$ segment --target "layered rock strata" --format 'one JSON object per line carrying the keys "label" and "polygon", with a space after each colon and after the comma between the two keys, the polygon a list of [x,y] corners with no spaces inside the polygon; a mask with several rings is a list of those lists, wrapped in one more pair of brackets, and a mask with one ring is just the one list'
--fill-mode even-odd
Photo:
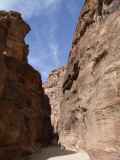
{"label": "layered rock strata", "polygon": [[37,71],[27,63],[28,45],[25,44],[24,39],[25,35],[29,32],[30,28],[23,20],[20,14],[16,12],[10,12],[0,11],[0,68],[1,66],[0,73],[0,160],[12,160],[19,157],[38,152],[42,144],[48,144],[51,136],[51,131],[50,114],[51,112],[49,104],[49,99],[44,93],[42,86],[41,76],[39,72]]}
{"label": "layered rock strata", "polygon": [[63,86],[64,95],[61,102],[59,124],[58,122],[59,136],[59,144],[64,147],[68,149],[75,149],[79,150],[82,149],[86,150],[89,154],[92,160],[120,160],[120,0],[86,0],[78,21],[75,33],[73,40],[73,45],[69,57],[67,66],[67,70]]}
{"label": "layered rock strata", "polygon": [[65,75],[67,69],[67,65],[63,65],[62,67],[57,69],[53,70],[49,76],[47,81],[43,84],[43,87],[45,91],[46,95],[48,95],[49,99],[50,99],[51,113],[51,123],[53,127],[53,135],[56,134],[57,134],[58,130],[58,122],[60,110],[60,102],[63,95],[62,87]]}

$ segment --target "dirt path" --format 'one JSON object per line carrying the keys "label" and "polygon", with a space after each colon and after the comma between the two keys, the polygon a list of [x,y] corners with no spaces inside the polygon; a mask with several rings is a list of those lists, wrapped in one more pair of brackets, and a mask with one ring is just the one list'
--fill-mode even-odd
{"label": "dirt path", "polygon": [[79,153],[71,151],[64,150],[59,148],[55,146],[51,146],[49,147],[43,148],[41,153],[35,155],[24,157],[26,158],[19,159],[22,160],[90,160],[89,155],[88,157],[87,153],[83,152]]}

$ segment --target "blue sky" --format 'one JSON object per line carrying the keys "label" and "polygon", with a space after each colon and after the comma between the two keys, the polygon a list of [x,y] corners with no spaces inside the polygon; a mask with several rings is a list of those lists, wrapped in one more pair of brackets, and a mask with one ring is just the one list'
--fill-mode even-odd
{"label": "blue sky", "polygon": [[56,68],[61,67],[62,65],[67,63],[70,50],[71,50],[72,45],[72,41],[74,34],[79,15],[83,6],[84,2],[84,0],[0,0],[0,10],[4,10],[8,11],[13,10],[20,12],[24,20],[30,25],[31,29],[31,30],[25,39],[26,43],[29,44],[29,51],[28,62],[37,70],[41,73],[43,82],[46,81],[50,72]]}

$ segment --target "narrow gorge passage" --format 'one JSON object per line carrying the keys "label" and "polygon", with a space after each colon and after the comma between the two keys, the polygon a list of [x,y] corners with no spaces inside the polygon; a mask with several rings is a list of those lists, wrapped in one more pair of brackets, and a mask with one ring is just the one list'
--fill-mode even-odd
{"label": "narrow gorge passage", "polygon": [[120,0],[86,0],[78,21],[73,40],[72,47],[70,52],[66,69],[63,67],[60,69],[56,69],[52,71],[49,77],[47,82],[45,82],[43,86],[47,95],[50,99],[50,103],[52,110],[52,123],[55,132],[58,131],[59,141],[60,146],[66,149],[73,150],[77,149],[80,153],[81,148],[85,150],[90,156],[91,160],[120,160],[120,33]]}
{"label": "narrow gorge passage", "polygon": [[[1,67],[0,74],[0,160],[120,160],[120,33],[120,0],[85,0],[85,2],[77,24],[67,65],[63,65],[62,67],[52,71],[48,78],[48,81],[42,84],[41,74],[28,63],[28,55],[29,51],[28,46],[24,40],[25,36],[30,30],[29,25],[24,21],[19,13],[12,11],[8,12],[4,11],[0,11],[0,67]],[[57,143],[61,148],[56,145]]]}
{"label": "narrow gorge passage", "polygon": [[53,145],[53,147],[51,144],[51,146],[44,148],[43,148],[41,152],[35,155],[25,157],[21,159],[18,160],[90,160],[89,156],[87,155],[88,154],[82,151],[78,153],[73,151],[70,151],[58,148],[58,147]]}

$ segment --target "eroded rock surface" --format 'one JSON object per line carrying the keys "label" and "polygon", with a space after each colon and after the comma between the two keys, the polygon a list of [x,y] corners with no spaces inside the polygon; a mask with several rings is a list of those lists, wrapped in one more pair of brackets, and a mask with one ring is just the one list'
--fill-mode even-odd
{"label": "eroded rock surface", "polygon": [[3,11],[0,12],[1,24],[0,23],[2,31],[0,32],[6,36],[3,36],[3,40],[5,44],[5,46],[3,54],[10,57],[14,57],[20,61],[28,62],[27,61],[27,56],[29,51],[28,48],[29,47],[24,41],[24,39],[26,35],[30,30],[30,28],[28,24],[22,19],[20,14],[18,12],[10,11],[9,14],[7,12]]}
{"label": "eroded rock surface", "polygon": [[67,68],[67,65],[64,65],[60,68],[56,69],[52,71],[48,78],[48,82],[47,80],[43,85],[43,87],[45,91],[46,95],[48,95],[49,99],[50,99],[51,111],[51,121],[53,128],[53,134],[58,132],[57,128],[58,126],[58,122],[60,110],[60,102],[63,95],[62,87],[63,83]]}
{"label": "eroded rock surface", "polygon": [[86,150],[89,154],[92,160],[120,160],[120,0],[86,0],[82,11],[79,18],[75,33],[73,40],[73,44],[68,61],[66,74],[63,86],[64,96],[61,102],[61,110],[59,122],[58,126],[59,132],[59,144],[64,147],[68,149],[75,149],[79,150],[82,149]]}
{"label": "eroded rock surface", "polygon": [[0,160],[12,160],[19,157],[35,153],[39,151],[42,144],[48,144],[51,137],[51,131],[50,114],[51,112],[49,104],[49,99],[44,93],[42,86],[41,76],[39,72],[37,71],[27,63],[28,47],[25,43],[24,40],[25,35],[29,32],[30,28],[23,20],[20,14],[16,12],[10,12],[0,11]]}

